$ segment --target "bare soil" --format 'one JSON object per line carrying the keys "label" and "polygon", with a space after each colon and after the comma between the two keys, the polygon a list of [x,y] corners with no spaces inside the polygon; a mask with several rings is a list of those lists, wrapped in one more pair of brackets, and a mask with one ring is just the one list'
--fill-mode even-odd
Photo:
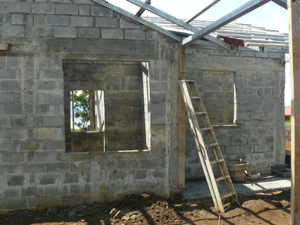
{"label": "bare soil", "polygon": [[[5,215],[0,215],[0,224],[11,225],[79,225],[118,224],[190,224],[195,225],[199,224],[203,225],[210,224],[219,225],[230,224],[261,224],[288,225],[290,221],[290,190],[284,190],[284,191],[260,194],[248,197],[244,196],[238,196],[241,206],[227,205],[225,214],[218,214],[214,209],[211,200],[207,199],[192,202],[184,201],[179,198],[168,199],[149,194],[133,195],[129,195],[121,202],[109,204],[97,204],[89,206],[84,205],[61,209],[53,207],[45,211],[34,212],[28,211],[15,211]],[[121,210],[125,215],[120,219],[114,219],[110,217],[110,211],[114,208]]]}

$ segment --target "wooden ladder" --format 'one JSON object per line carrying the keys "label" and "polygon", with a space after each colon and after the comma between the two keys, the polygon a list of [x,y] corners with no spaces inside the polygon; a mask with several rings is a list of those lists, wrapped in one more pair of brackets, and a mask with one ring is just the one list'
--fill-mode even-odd
{"label": "wooden ladder", "polygon": [[[236,192],[235,190],[224,159],[217,141],[211,124],[202,100],[196,86],[195,81],[187,80],[180,80],[179,83],[185,104],[187,114],[191,129],[196,145],[201,163],[212,197],[216,210],[222,213],[226,212],[224,211],[223,201],[227,198],[231,198],[231,203],[240,205],[239,204]],[[227,193],[220,195],[218,187],[218,183],[224,180],[227,191]],[[220,171],[221,177],[215,178],[212,168],[212,164],[217,164]],[[213,152],[214,160],[210,161],[207,151],[208,148]],[[209,143],[205,144],[202,134],[206,132],[207,138]],[[201,121],[202,126],[200,129],[199,120]],[[197,110],[196,112],[194,108],[194,104]]]}

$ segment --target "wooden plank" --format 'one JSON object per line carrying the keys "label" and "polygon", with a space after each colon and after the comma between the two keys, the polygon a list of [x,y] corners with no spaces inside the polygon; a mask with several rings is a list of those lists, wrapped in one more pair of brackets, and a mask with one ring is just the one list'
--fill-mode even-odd
{"label": "wooden plank", "polygon": [[181,45],[185,45],[203,37],[221,27],[244,15],[248,13],[261,6],[270,1],[271,0],[252,0],[230,13],[221,18],[213,23],[187,38],[184,39],[181,43]]}
{"label": "wooden plank", "polygon": [[216,0],[208,5],[198,13],[196,15],[185,21],[185,23],[189,23],[196,19],[198,17],[209,9],[221,0]]}
{"label": "wooden plank", "polygon": [[291,109],[292,113],[291,120],[291,166],[292,170],[291,195],[291,225],[300,225],[300,215],[299,211],[300,207],[300,162],[299,164],[300,158],[300,97],[300,63],[299,65],[300,57],[300,40],[299,15],[300,17],[299,8],[300,5],[298,0],[288,0],[289,34],[289,41],[290,45],[289,47],[291,83]]}
{"label": "wooden plank", "polygon": [[257,39],[262,39],[267,40],[265,39],[272,40],[276,40],[283,41],[287,43],[288,43],[288,34],[287,36],[277,37],[271,36],[265,35],[267,36],[259,35],[255,35],[254,37],[254,35],[250,33],[246,34],[232,34],[234,33],[230,34],[226,33],[218,32],[218,35],[223,36],[231,37],[236,38],[252,38],[253,42],[254,41]]}
{"label": "wooden plank", "polygon": [[[182,190],[185,186],[185,105],[182,94],[180,88],[178,91],[178,187]],[[181,47],[179,50],[179,58],[178,62],[179,66],[179,79],[181,80],[185,79],[185,55],[186,57],[185,51],[185,47]]]}
{"label": "wooden plank", "polygon": [[155,30],[172,38],[178,41],[181,41],[181,37],[160,27],[148,21],[130,13],[114,5],[109,3],[104,0],[90,0],[92,1],[103,6],[121,14],[136,21],[149,27]]}
{"label": "wooden plank", "polygon": [[0,43],[0,51],[8,51],[9,49],[9,44],[7,43]]}
{"label": "wooden plank", "polygon": [[275,48],[287,48],[290,46],[287,44],[283,45],[277,44],[269,44],[261,43],[257,43],[253,42],[255,43],[249,43],[248,47],[249,46],[261,46]]}
{"label": "wooden plank", "polygon": [[[212,128],[209,132],[206,132],[208,139],[210,144],[204,147],[212,147],[211,149],[217,161],[223,159],[223,156],[218,145],[218,143],[213,130]],[[224,163],[219,163],[217,164],[220,171],[223,176],[227,176],[230,178],[228,170],[224,160]],[[224,180],[227,191],[234,192],[235,194],[235,190],[232,182],[231,179],[228,179]],[[211,128],[211,124],[209,118],[207,114],[204,114],[201,116],[204,127],[208,127]],[[206,111],[205,107],[201,98],[197,102],[196,100],[196,104],[198,111],[202,112],[206,112]],[[200,94],[197,87],[195,83],[190,83],[191,91],[192,89],[192,94],[196,96],[200,96]],[[236,194],[232,199],[232,203],[240,205]],[[208,157],[206,151],[205,152],[207,159]],[[217,199],[220,198],[219,194],[218,196],[217,194]],[[223,208],[223,204],[222,206],[221,210]]]}
{"label": "wooden plank", "polygon": [[198,122],[196,117],[194,108],[190,98],[188,97],[189,93],[187,88],[187,84],[183,81],[180,85],[183,94],[189,121],[191,128],[191,130],[195,140],[199,156],[204,173],[211,193],[213,201],[217,211],[224,213],[224,208],[221,200],[220,195],[211,166],[209,160],[205,146],[204,141],[201,134]]}
{"label": "wooden plank", "polygon": [[90,129],[91,131],[95,131],[96,126],[95,109],[95,91],[93,90],[89,90],[89,98],[90,114]]}
{"label": "wooden plank", "polygon": [[72,122],[73,128],[72,126],[72,131],[75,132],[75,109],[74,106],[75,108],[74,103],[74,96],[75,98],[74,94],[74,90],[72,90]]}

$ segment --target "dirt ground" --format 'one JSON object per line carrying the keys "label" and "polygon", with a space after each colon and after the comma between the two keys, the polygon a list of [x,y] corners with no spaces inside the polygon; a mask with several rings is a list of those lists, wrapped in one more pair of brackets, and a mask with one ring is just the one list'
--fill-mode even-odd
{"label": "dirt ground", "polygon": [[[284,191],[260,194],[248,197],[244,196],[239,196],[240,206],[227,205],[225,214],[220,214],[216,213],[210,199],[206,199],[192,202],[184,201],[179,198],[166,199],[149,194],[133,195],[129,195],[121,202],[107,205],[103,204],[97,204],[89,206],[84,205],[61,209],[53,207],[45,211],[36,212],[26,211],[15,211],[5,215],[0,215],[0,224],[11,225],[74,225],[131,224],[185,224],[200,225],[212,224],[216,225],[233,224],[261,224],[288,225],[290,218],[290,190],[284,190]],[[112,219],[109,212],[114,208],[121,210],[125,215],[120,219]]]}

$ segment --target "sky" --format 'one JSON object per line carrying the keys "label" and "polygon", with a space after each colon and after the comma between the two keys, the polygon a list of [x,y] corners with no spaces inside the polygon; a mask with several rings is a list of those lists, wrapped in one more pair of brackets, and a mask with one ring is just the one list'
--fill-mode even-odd
{"label": "sky", "polygon": [[[277,30],[281,32],[288,32],[288,14],[287,10],[272,2],[269,2],[259,8],[236,20],[237,23],[245,23]],[[187,19],[191,17],[200,11],[214,0],[184,0],[186,1],[178,0],[152,0],[151,5],[168,13],[178,18],[183,19]],[[206,12],[198,17],[197,19],[210,20],[214,21],[218,19],[248,2],[250,0],[222,0],[215,5]],[[130,3],[125,0],[106,0],[134,14],[138,11],[139,7],[136,6]],[[142,16],[152,16],[154,15],[146,11]]]}
{"label": "sky", "polygon": [[[278,31],[282,33],[288,33],[288,11],[280,6],[271,1],[238,19],[234,22],[239,23],[243,23]],[[152,0],[151,5],[181,19],[188,19],[199,12],[214,0]],[[208,20],[215,21],[248,2],[250,0],[222,0],[215,5],[203,14],[198,17],[199,20]],[[128,11],[135,14],[140,8],[124,0],[107,0],[107,1]],[[287,62],[286,69],[286,77],[285,100],[285,106],[291,105],[291,100],[289,76],[289,65]],[[143,15],[145,17],[154,15],[146,11]]]}

